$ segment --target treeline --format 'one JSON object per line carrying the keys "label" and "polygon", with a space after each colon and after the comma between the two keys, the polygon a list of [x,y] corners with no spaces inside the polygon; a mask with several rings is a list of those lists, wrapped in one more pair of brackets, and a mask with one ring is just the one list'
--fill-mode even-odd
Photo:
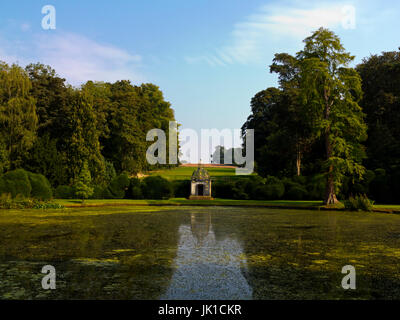
{"label": "treeline", "polygon": [[6,172],[21,168],[47,177],[54,189],[61,185],[72,186],[83,180],[90,178],[90,182],[84,187],[93,186],[107,187],[115,177],[123,173],[133,175],[151,169],[146,160],[146,151],[151,142],[146,142],[146,134],[150,129],[157,128],[167,131],[169,127],[169,121],[175,121],[174,112],[169,102],[164,100],[163,94],[155,84],[132,85],[129,81],[125,80],[110,83],[89,81],[78,88],[72,87],[50,67],[42,64],[30,64],[24,69],[17,65],[10,65],[0,62],[0,175]]}
{"label": "treeline", "polygon": [[326,203],[335,203],[337,193],[342,200],[352,195],[364,194],[381,203],[400,203],[400,197],[400,85],[400,52],[386,52],[366,58],[355,69],[347,66],[354,58],[342,46],[338,37],[328,30],[321,28],[310,37],[304,40],[305,48],[294,56],[286,53],[276,54],[269,71],[279,76],[279,88],[272,87],[257,93],[251,100],[251,113],[242,128],[243,134],[246,129],[255,129],[255,161],[256,171],[263,177],[275,177],[282,181],[291,179],[300,184],[306,191],[310,186],[310,182],[320,180],[323,176],[325,188],[323,196]]}

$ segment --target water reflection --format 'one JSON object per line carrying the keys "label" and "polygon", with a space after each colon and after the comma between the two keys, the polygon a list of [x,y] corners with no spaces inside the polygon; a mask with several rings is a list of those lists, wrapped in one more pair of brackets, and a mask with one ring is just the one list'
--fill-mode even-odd
{"label": "water reflection", "polygon": [[239,242],[235,239],[228,237],[223,240],[216,240],[211,221],[211,214],[203,212],[198,213],[192,212],[190,215],[190,223],[185,223],[180,226],[179,231],[180,237],[177,254],[175,261],[175,270],[170,283],[169,287],[161,299],[252,299],[252,290],[243,275],[242,270],[247,268],[247,264],[243,250]]}

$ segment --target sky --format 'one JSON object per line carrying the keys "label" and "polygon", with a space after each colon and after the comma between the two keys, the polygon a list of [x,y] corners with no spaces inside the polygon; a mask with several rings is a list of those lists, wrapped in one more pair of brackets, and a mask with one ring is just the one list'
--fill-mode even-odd
{"label": "sky", "polygon": [[[321,26],[329,28],[340,37],[345,48],[356,56],[354,65],[370,55],[400,48],[400,2],[396,0],[373,1],[369,0],[337,1],[201,0],[115,0],[111,1],[97,0],[45,0],[2,0],[0,6],[0,60],[24,66],[33,62],[40,62],[51,66],[72,85],[77,86],[89,80],[98,81],[113,81],[127,79],[136,84],[151,82],[159,86],[175,111],[175,116],[182,129],[194,129],[200,134],[200,129],[240,129],[250,112],[250,100],[258,91],[277,85],[277,76],[268,72],[275,53],[284,52],[294,54],[302,48],[302,40]],[[56,10],[56,29],[42,29],[42,7],[51,4]]]}

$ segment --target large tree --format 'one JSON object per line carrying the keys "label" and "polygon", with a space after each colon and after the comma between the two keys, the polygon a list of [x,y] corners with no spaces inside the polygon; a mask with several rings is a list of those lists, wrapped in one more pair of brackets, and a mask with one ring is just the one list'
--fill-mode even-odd
{"label": "large tree", "polygon": [[75,181],[81,171],[84,164],[87,163],[94,178],[94,182],[100,184],[104,176],[105,166],[104,160],[101,151],[100,140],[99,142],[100,132],[98,129],[96,112],[94,112],[92,96],[84,90],[76,90],[72,93],[68,115],[68,129],[66,133],[66,140],[68,147],[67,153],[68,157],[68,166],[70,182]]}
{"label": "large tree", "polygon": [[362,79],[362,86],[364,94],[360,104],[367,116],[366,119],[368,126],[368,139],[366,143],[368,158],[366,162],[367,167],[371,169],[382,168],[391,172],[394,166],[400,167],[400,65],[400,51],[384,52],[380,55],[373,55],[365,59],[356,67]]}
{"label": "large tree", "polygon": [[346,173],[352,175],[362,175],[365,170],[361,163],[365,153],[361,142],[366,139],[366,133],[367,127],[364,121],[364,115],[358,103],[362,97],[361,82],[360,76],[355,69],[349,67],[349,63],[355,59],[344,48],[339,39],[334,33],[321,27],[309,37],[304,40],[304,49],[297,54],[300,68],[300,81],[301,101],[304,107],[304,116],[312,121],[315,137],[324,137],[326,153],[325,170],[327,178],[325,204],[337,204],[336,191]]}
{"label": "large tree", "polygon": [[10,66],[0,61],[0,153],[2,154],[0,157],[4,161],[1,169],[12,169],[20,167],[24,158],[36,139],[36,135],[37,119],[35,101],[30,92],[31,84],[29,78],[23,69],[16,65]]}
{"label": "large tree", "polygon": [[280,176],[285,175],[290,173],[295,155],[293,141],[288,133],[289,128],[283,125],[289,115],[283,110],[287,110],[287,106],[284,102],[284,94],[282,90],[272,87],[259,92],[251,99],[251,114],[245,123],[242,127],[242,136],[245,141],[245,133],[247,129],[254,129],[254,144],[256,168],[257,172],[263,176],[271,175]]}
{"label": "large tree", "polygon": [[278,141],[285,139],[287,144],[289,144],[296,159],[296,172],[297,176],[301,176],[302,164],[302,160],[306,152],[309,151],[314,139],[311,133],[311,127],[307,117],[304,117],[304,108],[299,100],[300,90],[300,67],[298,59],[286,53],[276,54],[269,71],[278,74],[280,87],[282,91],[282,100],[283,107],[278,110],[280,114],[278,124],[279,124],[278,133]]}
{"label": "large tree", "polygon": [[70,98],[73,91],[71,87],[65,84],[65,80],[57,75],[55,70],[48,66],[38,63],[34,64],[29,64],[25,69],[32,84],[30,91],[36,102],[36,112],[38,120],[38,124],[37,137],[31,150],[24,158],[23,167],[31,171],[45,175],[53,185],[66,184],[71,180],[68,174],[67,152],[69,147],[67,141],[69,105]]}

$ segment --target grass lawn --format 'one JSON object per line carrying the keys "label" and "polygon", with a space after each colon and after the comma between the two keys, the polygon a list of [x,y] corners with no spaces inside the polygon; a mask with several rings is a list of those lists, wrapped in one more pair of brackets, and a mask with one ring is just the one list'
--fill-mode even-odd
{"label": "grass lawn", "polygon": [[392,210],[400,211],[400,205],[374,205],[375,208],[380,209],[394,209]]}
{"label": "grass lawn", "polygon": [[[143,200],[121,199],[115,199],[87,200],[82,204],[81,200],[73,199],[57,199],[53,201],[69,208],[80,207],[101,207],[105,206],[109,207],[118,206],[160,206],[164,205],[169,206],[221,206],[256,207],[261,207],[301,209],[324,209],[322,201],[300,201],[278,200],[237,200],[225,199],[203,200],[190,200],[183,198],[174,198],[167,200]],[[377,211],[387,211],[396,213],[400,213],[400,205],[375,205],[374,208]]]}
{"label": "grass lawn", "polygon": [[[190,180],[192,174],[196,169],[196,167],[185,167],[181,166],[176,168],[163,170],[152,171],[148,174],[153,175],[159,175],[170,180]],[[248,176],[240,176],[235,174],[235,168],[213,167],[208,167],[206,168],[210,175],[213,180],[232,179],[239,179],[248,178]]]}
{"label": "grass lawn", "polygon": [[[298,207],[302,208],[309,207],[317,207],[322,205],[322,201],[290,201],[278,200],[274,201],[254,200],[235,200],[225,199],[203,200],[190,200],[183,198],[174,198],[167,200],[142,200],[120,199],[87,200],[84,201],[83,206],[102,206],[125,205],[139,206],[142,205],[185,205],[228,206],[269,206]],[[54,201],[67,207],[77,207],[82,206],[81,200],[71,199],[58,199]]]}

